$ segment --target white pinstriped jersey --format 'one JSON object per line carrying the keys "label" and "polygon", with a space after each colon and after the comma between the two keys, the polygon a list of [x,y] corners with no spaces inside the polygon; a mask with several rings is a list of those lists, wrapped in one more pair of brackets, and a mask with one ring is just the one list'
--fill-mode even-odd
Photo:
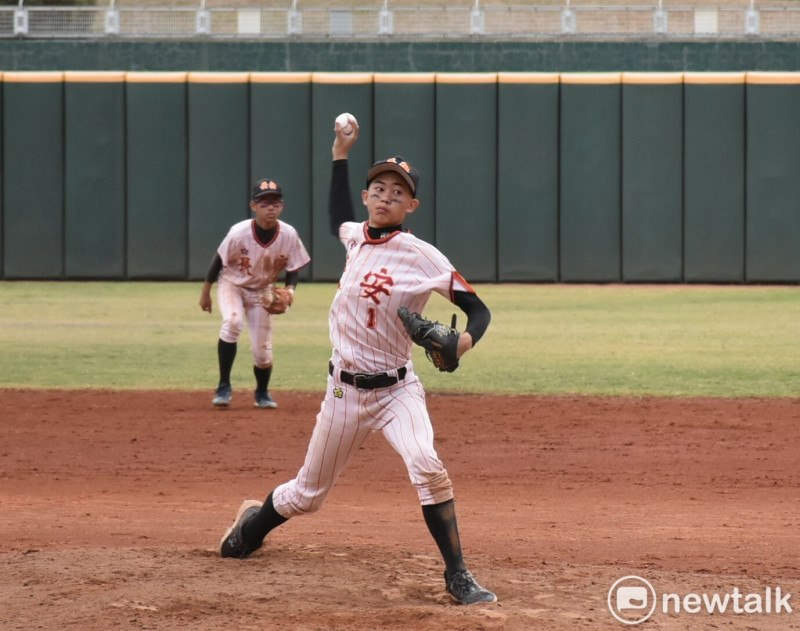
{"label": "white pinstriped jersey", "polygon": [[407,232],[396,232],[383,239],[373,240],[368,237],[365,222],[345,222],[339,228],[339,238],[347,250],[346,265],[330,310],[329,323],[334,365],[351,372],[375,373],[395,369],[410,362],[413,345],[397,315],[397,309],[402,306],[422,314],[433,290],[451,301],[456,290],[474,293],[473,289],[438,249]]}
{"label": "white pinstriped jersey", "polygon": [[255,219],[247,219],[233,225],[217,250],[223,262],[223,267],[220,277],[243,289],[260,290],[275,282],[283,271],[297,271],[309,263],[310,258],[295,228],[279,220],[275,235],[269,243],[261,243],[255,232]]}

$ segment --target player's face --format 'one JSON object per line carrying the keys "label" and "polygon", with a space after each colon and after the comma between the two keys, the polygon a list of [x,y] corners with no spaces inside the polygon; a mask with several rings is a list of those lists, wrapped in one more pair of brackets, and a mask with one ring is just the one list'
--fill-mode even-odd
{"label": "player's face", "polygon": [[255,218],[258,225],[264,229],[270,229],[275,226],[282,211],[283,211],[284,205],[282,198],[271,195],[250,202],[250,207],[256,216]]}
{"label": "player's face", "polygon": [[393,172],[389,171],[379,174],[371,181],[368,189],[362,192],[362,202],[367,208],[370,226],[378,228],[394,226],[402,223],[407,215],[415,211],[419,204],[419,200],[415,199],[405,181],[400,175]]}

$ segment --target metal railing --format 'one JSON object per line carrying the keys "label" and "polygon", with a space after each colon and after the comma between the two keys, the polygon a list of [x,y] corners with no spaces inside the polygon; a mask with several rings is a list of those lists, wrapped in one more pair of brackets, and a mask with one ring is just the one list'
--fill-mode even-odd
{"label": "metal railing", "polygon": [[800,37],[800,6],[740,7],[664,7],[658,5],[569,5],[515,6],[480,6],[478,1],[466,7],[398,6],[339,8],[297,8],[296,2],[289,8],[263,8],[255,7],[207,8],[204,1],[197,7],[117,7],[113,4],[102,7],[60,7],[24,6],[24,0],[16,7],[0,6],[0,38],[163,38],[282,39],[286,38],[329,39],[523,38],[542,39],[555,37],[628,38],[753,38],[786,39]]}

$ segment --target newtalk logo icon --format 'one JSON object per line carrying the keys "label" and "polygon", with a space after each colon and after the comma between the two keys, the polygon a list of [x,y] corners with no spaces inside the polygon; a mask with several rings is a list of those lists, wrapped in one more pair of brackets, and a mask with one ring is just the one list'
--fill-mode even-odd
{"label": "newtalk logo icon", "polygon": [[646,579],[633,575],[627,575],[615,581],[608,593],[608,607],[613,616],[622,623],[632,625],[641,623],[649,619],[655,610],[657,602],[655,589]]}
{"label": "newtalk logo icon", "polygon": [[727,593],[690,593],[682,595],[675,593],[662,593],[660,602],[653,587],[646,579],[633,575],[628,575],[615,581],[608,592],[607,604],[612,615],[623,624],[634,625],[644,622],[652,616],[660,603],[661,612],[665,614],[724,614],[745,615],[793,613],[789,601],[792,594],[783,592],[781,587],[765,587],[762,592],[743,593],[737,586]]}

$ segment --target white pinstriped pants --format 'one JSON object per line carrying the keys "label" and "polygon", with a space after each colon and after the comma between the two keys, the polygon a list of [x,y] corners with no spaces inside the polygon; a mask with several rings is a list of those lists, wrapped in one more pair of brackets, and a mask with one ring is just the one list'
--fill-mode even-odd
{"label": "white pinstriped pants", "polygon": [[257,292],[239,287],[221,278],[218,280],[217,293],[218,307],[222,317],[222,323],[220,331],[220,339],[229,343],[237,343],[240,336],[246,319],[251,341],[251,348],[255,365],[261,368],[271,367],[273,361],[272,342],[273,316],[260,305],[255,302]]}
{"label": "white pinstriped pants", "polygon": [[425,402],[424,389],[409,363],[405,379],[390,387],[371,390],[361,390],[338,381],[338,371],[328,377],[327,392],[321,406],[303,465],[294,479],[278,486],[273,492],[273,504],[279,514],[287,518],[317,512],[352,456],[370,434],[380,431],[405,462],[411,482],[417,491],[421,505],[437,504],[453,498],[452,483],[433,446],[434,433]]}

